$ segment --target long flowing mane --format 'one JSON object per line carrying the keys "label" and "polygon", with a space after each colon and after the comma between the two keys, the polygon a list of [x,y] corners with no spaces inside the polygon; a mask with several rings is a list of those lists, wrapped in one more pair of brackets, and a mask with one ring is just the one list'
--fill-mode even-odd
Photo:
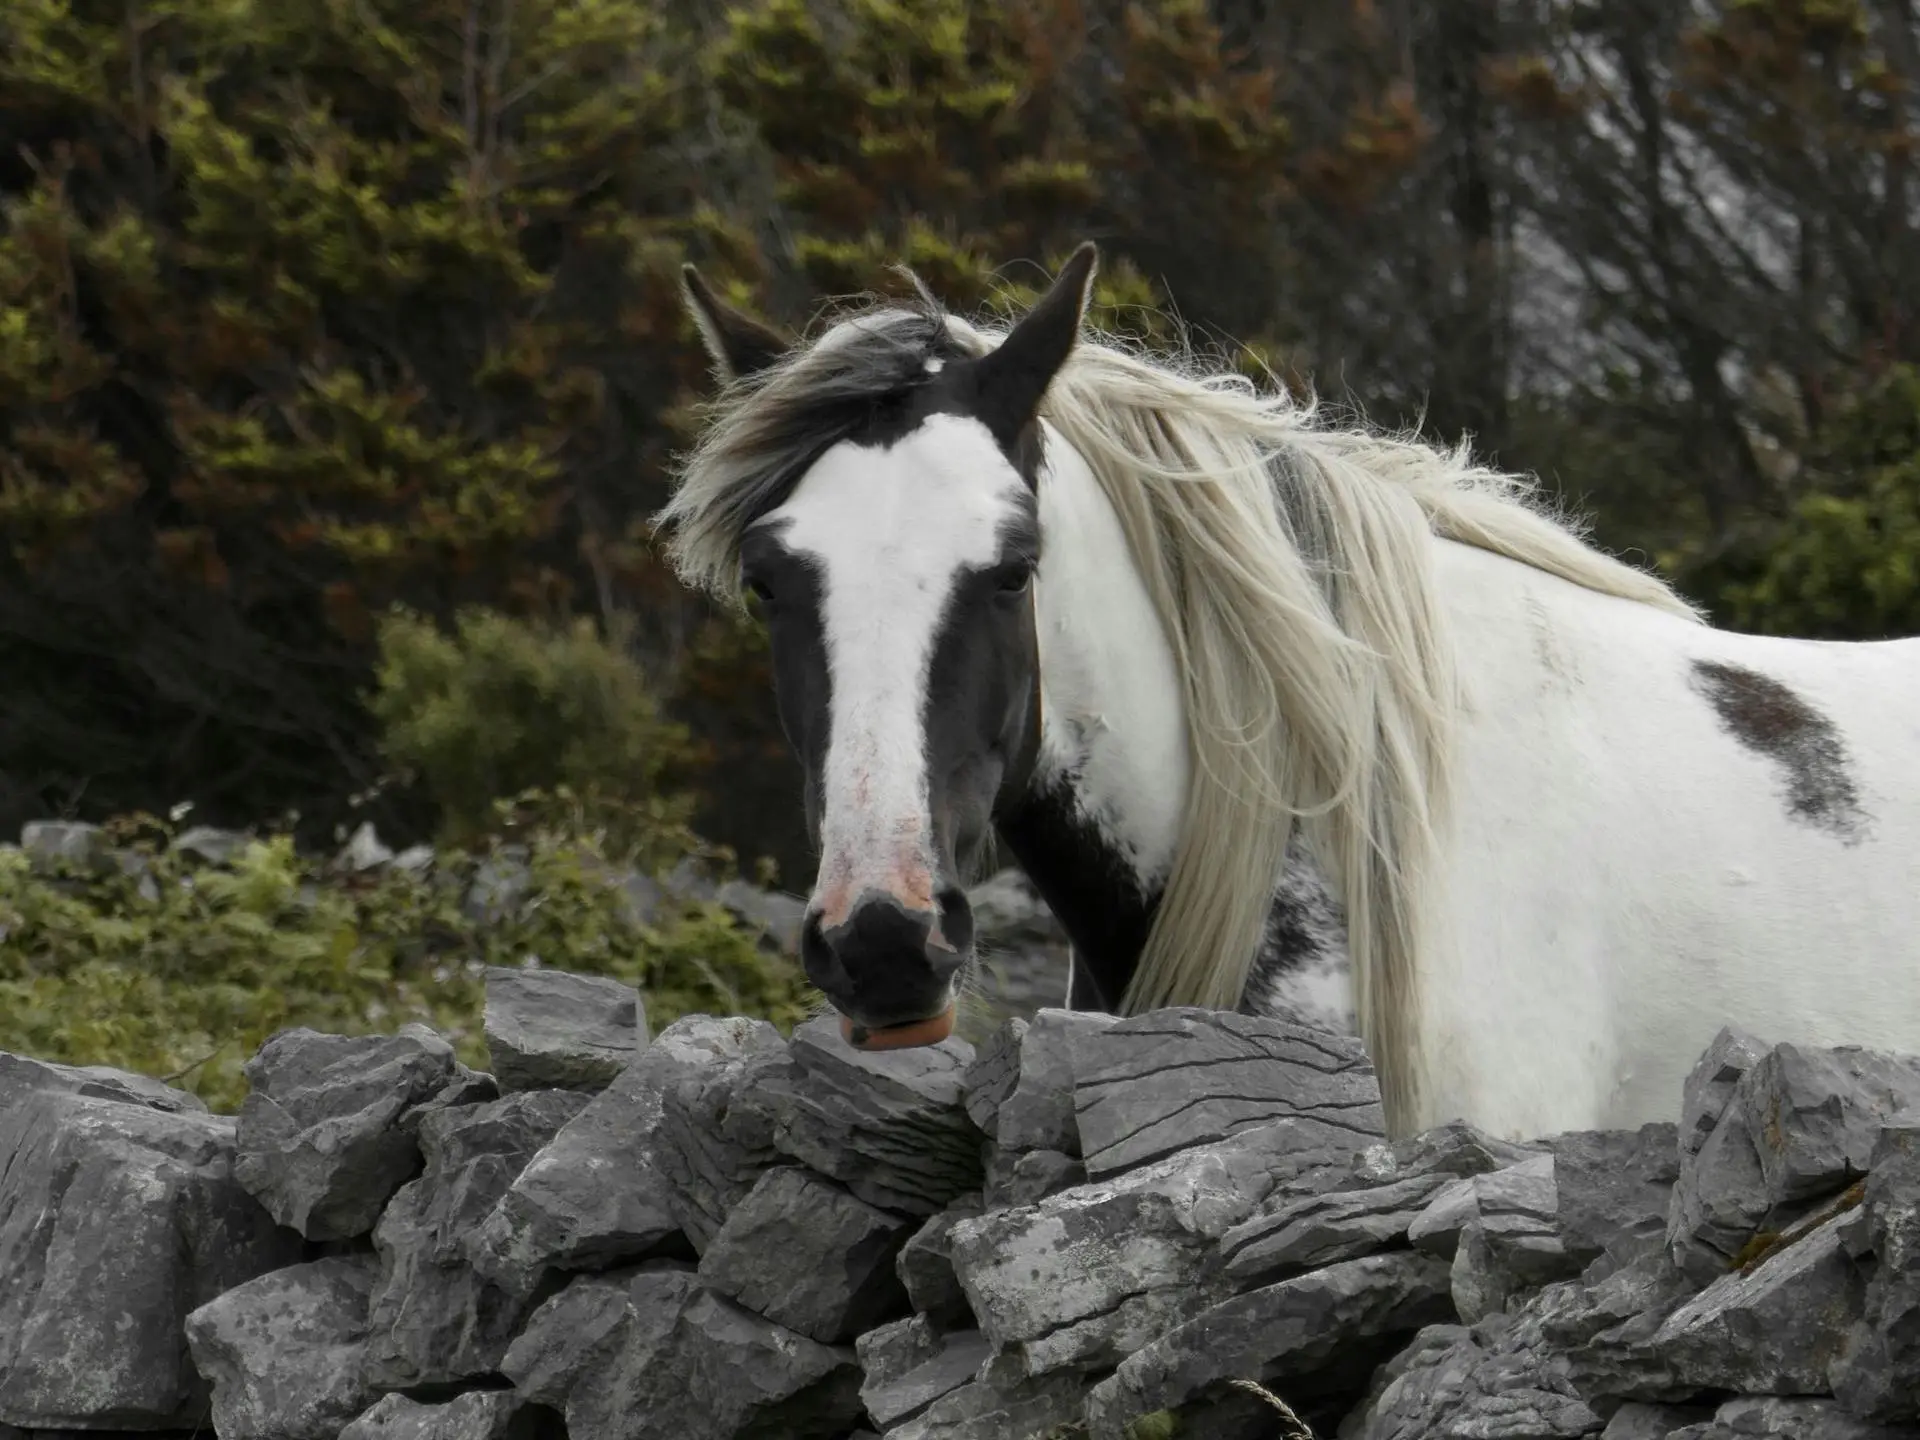
{"label": "long flowing mane", "polygon": [[[1485,549],[1599,592],[1698,618],[1662,581],[1596,551],[1544,504],[1531,480],[1475,464],[1466,451],[1323,422],[1314,404],[1205,367],[1190,353],[1150,356],[1108,336],[1084,337],[1048,390],[1042,418],[1087,461],[1121,521],[1184,678],[1194,774],[1180,846],[1124,1007],[1130,1013],[1170,1005],[1237,1007],[1262,936],[1289,842],[1297,827],[1344,900],[1358,1021],[1377,1065],[1389,1113],[1408,1113],[1415,1077],[1412,977],[1448,786],[1451,730],[1458,703],[1452,649],[1434,589],[1430,540],[1435,535]],[[670,555],[688,581],[733,597],[741,530],[789,491],[814,459],[920,381],[932,356],[985,354],[1005,337],[1002,327],[973,325],[927,304],[868,308],[764,371],[727,385],[661,519],[672,528]]]}

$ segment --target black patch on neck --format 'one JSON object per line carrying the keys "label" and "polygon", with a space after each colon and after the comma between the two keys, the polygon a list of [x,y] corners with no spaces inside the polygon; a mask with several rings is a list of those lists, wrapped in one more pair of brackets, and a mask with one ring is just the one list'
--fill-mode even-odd
{"label": "black patch on neck", "polygon": [[1074,960],[1070,1001],[1072,1008],[1116,1013],[1135,972],[1157,910],[1159,893],[1143,894],[1132,867],[1080,811],[1069,780],[1049,776],[1007,806],[995,819],[1000,835],[1059,920],[1073,944]]}
{"label": "black patch on neck", "polygon": [[1850,845],[1863,840],[1868,817],[1860,806],[1845,744],[1831,720],[1783,683],[1752,670],[1715,661],[1694,660],[1692,684],[1711,704],[1724,728],[1737,742],[1774,763],[1785,782],[1787,812],[1793,819],[1831,833]]}

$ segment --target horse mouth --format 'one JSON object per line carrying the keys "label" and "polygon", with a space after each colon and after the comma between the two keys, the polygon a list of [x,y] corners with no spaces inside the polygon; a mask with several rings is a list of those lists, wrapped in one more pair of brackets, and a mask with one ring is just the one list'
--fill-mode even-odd
{"label": "horse mouth", "polygon": [[950,1037],[954,1029],[956,1006],[950,1002],[945,1010],[933,1016],[907,1023],[882,1026],[870,1026],[840,1015],[840,1027],[843,1037],[852,1048],[868,1052],[923,1047],[939,1044]]}

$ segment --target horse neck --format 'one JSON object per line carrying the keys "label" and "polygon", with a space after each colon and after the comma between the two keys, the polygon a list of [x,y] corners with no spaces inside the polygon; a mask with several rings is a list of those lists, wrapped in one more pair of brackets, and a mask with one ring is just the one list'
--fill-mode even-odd
{"label": "horse neck", "polygon": [[1060,919],[1076,947],[1076,1004],[1116,1010],[1147,938],[1162,886],[1173,861],[1187,804],[1190,760],[1182,681],[1173,651],[1114,510],[1085,460],[1056,433],[1047,432],[1047,465],[1038,484],[1044,547],[1035,593],[1042,713],[1040,755],[1027,793],[998,817],[1001,835]]}

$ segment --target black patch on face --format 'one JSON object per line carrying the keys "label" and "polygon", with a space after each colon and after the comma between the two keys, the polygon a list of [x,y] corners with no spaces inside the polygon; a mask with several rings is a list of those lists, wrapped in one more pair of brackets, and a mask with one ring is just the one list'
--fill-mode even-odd
{"label": "black patch on face", "polygon": [[743,583],[769,632],[776,705],[783,731],[805,769],[805,807],[808,826],[817,847],[822,808],[821,769],[831,735],[830,682],[822,625],[823,578],[810,558],[793,552],[783,542],[784,523],[765,523],[746,533],[741,547]]}
{"label": "black patch on face", "polygon": [[1072,1008],[1116,1013],[1138,965],[1158,907],[1159,892],[1143,893],[1133,867],[1079,810],[1070,780],[1054,776],[1013,799],[997,817],[1000,835],[1056,915],[1071,940],[1074,958],[1069,1001]]}
{"label": "black patch on face", "polygon": [[1787,686],[1770,677],[1745,668],[1714,661],[1692,661],[1692,685],[1710,702],[1725,730],[1742,745],[1776,764],[1786,784],[1787,811],[1793,819],[1832,833],[1850,845],[1864,838],[1867,817],[1861,808],[1843,739],[1832,721]]}

